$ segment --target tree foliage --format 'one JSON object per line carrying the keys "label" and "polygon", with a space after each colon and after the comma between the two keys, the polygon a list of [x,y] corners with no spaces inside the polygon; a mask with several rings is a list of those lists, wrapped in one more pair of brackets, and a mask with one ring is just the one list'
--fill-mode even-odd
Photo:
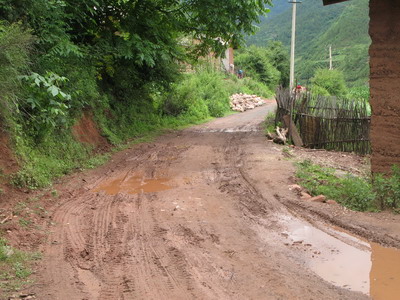
{"label": "tree foliage", "polygon": [[274,65],[279,63],[278,55],[275,55],[277,59],[275,60],[274,54],[270,53],[264,48],[253,46],[244,49],[239,53],[238,53],[235,59],[236,68],[244,70],[245,74],[267,85],[270,89],[274,89],[279,83],[281,78],[281,74],[278,70]]}
{"label": "tree foliage", "polygon": [[290,66],[289,54],[287,50],[280,41],[272,41],[268,44],[267,49],[267,54],[272,64],[280,73],[280,77],[279,84],[286,88],[289,84],[289,80]]}
{"label": "tree foliage", "polygon": [[[99,99],[107,99],[112,109],[116,101],[133,103],[150,99],[150,94],[163,89],[169,89],[172,82],[176,80],[181,62],[188,61],[211,52],[219,55],[229,46],[243,44],[245,34],[254,32],[254,22],[258,21],[259,16],[267,12],[265,5],[270,4],[270,0],[241,0],[229,1],[201,0],[39,0],[0,0],[0,17],[4,28],[17,28],[22,32],[30,32],[29,36],[35,38],[28,44],[33,46],[29,67],[24,72],[29,78],[51,74],[68,79],[64,84],[65,94],[81,95],[70,101],[81,102],[67,107],[70,115],[86,105],[96,106]],[[26,43],[20,33],[21,40],[15,39],[17,47],[26,48]],[[39,110],[31,108],[29,116],[38,119]],[[32,103],[53,103],[29,98]],[[0,43],[5,44],[8,36],[2,35]],[[32,91],[32,86],[25,81],[26,89]],[[46,107],[42,111],[49,111],[52,107]],[[48,121],[53,124],[60,124],[54,120]],[[12,76],[15,80],[19,73]],[[29,93],[23,93],[27,98]],[[32,93],[40,98],[38,93]]]}
{"label": "tree foliage", "polygon": [[22,74],[28,69],[29,55],[33,39],[32,35],[17,25],[7,26],[1,23],[0,24],[0,120],[4,122],[8,119],[16,107],[18,98],[17,97],[21,88],[20,82],[18,78]]}
{"label": "tree foliage", "polygon": [[34,30],[35,35],[39,37],[39,43],[48,54],[65,56],[71,54],[81,56],[85,54],[85,46],[93,46],[97,51],[109,53],[118,58],[132,60],[139,65],[155,66],[159,59],[175,58],[181,54],[176,48],[180,35],[196,39],[200,42],[195,46],[195,53],[205,55],[211,50],[219,54],[229,45],[242,43],[244,34],[252,33],[255,29],[253,22],[257,21],[259,16],[267,12],[265,6],[271,0],[241,0],[220,2],[213,0],[107,0],[1,0],[0,5],[0,16],[11,23],[21,21]]}

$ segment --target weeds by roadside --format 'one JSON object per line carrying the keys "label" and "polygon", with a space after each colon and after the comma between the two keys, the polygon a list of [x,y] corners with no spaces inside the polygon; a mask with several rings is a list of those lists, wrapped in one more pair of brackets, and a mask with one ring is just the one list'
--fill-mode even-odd
{"label": "weeds by roadside", "polygon": [[321,166],[314,164],[309,160],[297,163],[297,169],[296,176],[300,179],[300,184],[306,188],[312,195],[316,195],[323,194],[328,198],[336,201],[349,209],[360,211],[375,211],[389,208],[399,213],[400,203],[400,167],[393,167],[393,171],[391,177],[385,177],[379,174],[372,178],[374,179],[355,176],[350,174],[339,176],[335,174],[335,169]]}
{"label": "weeds by roadside", "polygon": [[395,212],[400,213],[400,166],[392,166],[392,173],[390,177],[385,177],[381,174],[375,175],[373,185],[376,196],[376,202],[380,209],[390,208],[394,210]]}
{"label": "weeds by roadside", "polygon": [[0,237],[0,292],[2,292],[4,296],[13,292],[21,289],[25,285],[30,283],[29,277],[32,273],[31,265],[35,260],[39,260],[41,257],[41,253],[29,253],[18,250],[14,248],[9,245],[6,239]]}
{"label": "weeds by roadside", "polygon": [[297,164],[297,170],[296,175],[300,180],[300,184],[306,188],[312,195],[316,195],[323,194],[328,198],[336,201],[346,207],[350,209],[359,211],[374,210],[373,201],[375,197],[371,184],[368,180],[348,174],[343,177],[336,176],[334,169],[313,164],[310,160],[306,160]]}
{"label": "weeds by roadside", "polygon": [[269,112],[265,118],[264,125],[264,131],[266,135],[269,131],[270,133],[275,131],[275,112],[270,112],[270,114]]}

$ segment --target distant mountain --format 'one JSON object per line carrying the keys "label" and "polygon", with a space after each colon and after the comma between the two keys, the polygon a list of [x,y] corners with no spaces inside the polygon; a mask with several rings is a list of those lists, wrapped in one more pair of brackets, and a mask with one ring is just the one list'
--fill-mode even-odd
{"label": "distant mountain", "polygon": [[[301,81],[307,81],[314,73],[316,68],[328,67],[328,47],[332,44],[333,54],[333,66],[345,72],[346,80],[349,85],[359,85],[365,83],[368,79],[369,74],[368,59],[368,49],[370,42],[368,31],[368,0],[354,0],[324,7],[321,0],[303,0],[301,4],[297,4],[296,49],[296,77]],[[290,45],[291,33],[292,4],[284,0],[275,0],[269,14],[261,21],[259,32],[247,38],[247,43],[259,46],[266,46],[270,40],[280,40],[289,49]]]}

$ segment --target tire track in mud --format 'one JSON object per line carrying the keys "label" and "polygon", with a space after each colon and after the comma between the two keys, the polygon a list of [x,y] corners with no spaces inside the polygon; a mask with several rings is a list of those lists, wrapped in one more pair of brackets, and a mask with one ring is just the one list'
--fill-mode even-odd
{"label": "tire track in mud", "polygon": [[166,299],[167,296],[173,299],[179,299],[184,298],[191,285],[189,273],[185,270],[185,259],[178,250],[171,247],[166,239],[166,229],[160,227],[155,216],[151,203],[157,200],[156,195],[146,194],[141,194],[136,201],[136,210],[133,216],[130,226],[134,232],[132,243],[129,248],[130,265],[135,267],[135,272],[139,282],[140,290],[136,291],[136,297],[143,299]]}
{"label": "tire track in mud", "polygon": [[220,176],[220,190],[229,194],[237,197],[241,206],[247,211],[246,216],[250,218],[263,215],[265,216],[275,212],[279,209],[279,206],[273,198],[265,198],[255,187],[250,181],[243,167],[243,158],[245,154],[243,149],[244,145],[239,142],[252,133],[233,133],[229,139],[223,150],[225,165],[223,166],[216,166],[217,171]]}
{"label": "tire track in mud", "polygon": [[[111,173],[107,172],[92,184],[84,193],[72,192],[67,200],[54,211],[53,220],[61,227],[51,236],[60,245],[55,249],[49,249],[51,254],[48,261],[52,261],[51,256],[60,258],[48,264],[47,268],[57,282],[76,287],[79,292],[70,293],[86,299],[181,299],[196,298],[192,292],[193,288],[185,257],[180,250],[169,244],[165,236],[166,229],[159,227],[152,203],[157,201],[155,194],[126,194],[108,195],[103,192],[92,193],[93,188],[105,180]],[[130,163],[125,164],[125,177],[131,176],[138,170],[142,170],[145,178],[154,178],[156,173],[165,172],[172,161],[171,157],[176,156],[187,148],[178,149],[168,144],[148,152],[144,152],[134,158],[126,159]],[[61,278],[57,271],[61,268],[71,270]],[[57,299],[66,299],[65,295],[52,291]]]}

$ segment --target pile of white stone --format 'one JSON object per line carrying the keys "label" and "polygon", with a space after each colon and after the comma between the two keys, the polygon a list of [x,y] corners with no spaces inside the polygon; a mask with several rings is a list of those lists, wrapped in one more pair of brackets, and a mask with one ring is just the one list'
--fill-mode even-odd
{"label": "pile of white stone", "polygon": [[254,109],[256,107],[261,106],[265,104],[265,101],[260,97],[256,95],[251,95],[240,93],[238,94],[233,94],[230,98],[230,106],[232,110],[237,111],[243,112],[250,109]]}

